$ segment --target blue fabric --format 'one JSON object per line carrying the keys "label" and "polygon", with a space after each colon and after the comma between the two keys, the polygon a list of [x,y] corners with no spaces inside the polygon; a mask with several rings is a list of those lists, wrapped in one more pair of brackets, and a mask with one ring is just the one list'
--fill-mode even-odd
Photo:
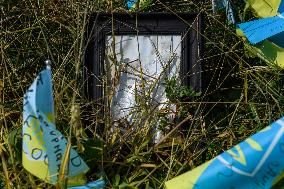
{"label": "blue fabric", "polygon": [[133,7],[133,5],[138,1],[136,0],[128,0],[127,2],[127,6],[129,9]]}
{"label": "blue fabric", "polygon": [[280,14],[280,15],[272,17],[260,19],[244,23],[238,25],[241,30],[243,31],[247,38],[252,44],[256,44],[266,39],[271,37],[284,31],[284,19],[283,15]]}
{"label": "blue fabric", "polygon": [[99,180],[92,182],[89,183],[83,186],[68,187],[68,189],[102,189],[104,188],[106,183],[105,182],[103,179],[99,179]]}
{"label": "blue fabric", "polygon": [[[40,73],[29,88],[24,96],[23,109],[23,128],[22,132],[23,138],[23,154],[24,158],[23,164],[26,169],[40,178],[53,184],[57,182],[62,159],[64,157],[67,141],[63,135],[56,129],[54,118],[54,106],[52,86],[51,71],[49,67]],[[68,174],[69,177],[75,176],[87,172],[89,168],[77,153],[75,150],[71,149],[70,154],[70,158]],[[36,163],[42,167],[33,167],[35,163]]]}
{"label": "blue fabric", "polygon": [[278,10],[279,13],[283,13],[284,11],[284,0],[282,0],[280,3]]}
{"label": "blue fabric", "polygon": [[217,189],[224,188],[245,189],[267,189],[271,187],[279,175],[280,177],[283,172],[284,164],[284,117],[283,117],[263,130],[250,137],[249,139],[242,142],[231,149],[217,156],[203,172],[194,185],[193,189]]}

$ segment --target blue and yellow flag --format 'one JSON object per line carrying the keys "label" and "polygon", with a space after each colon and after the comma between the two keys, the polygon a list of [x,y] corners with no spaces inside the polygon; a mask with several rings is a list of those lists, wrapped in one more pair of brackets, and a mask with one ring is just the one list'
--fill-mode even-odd
{"label": "blue and yellow flag", "polygon": [[269,189],[284,176],[284,117],[275,122],[271,125],[237,145],[231,149],[225,152],[208,162],[186,173],[166,182],[166,189],[218,189],[222,188],[239,189]]}
{"label": "blue and yellow flag", "polygon": [[138,0],[127,0],[127,7],[130,9],[134,6],[137,1]]}
{"label": "blue and yellow flag", "polygon": [[[22,131],[23,141],[22,163],[26,170],[41,179],[49,183],[54,184],[58,182],[58,175],[62,159],[64,155],[67,143],[67,141],[63,136],[56,128],[55,124],[54,107],[51,72],[49,65],[46,69],[39,73],[39,74],[27,91],[24,96],[23,107],[23,127]],[[70,154],[70,158],[68,172],[68,177],[73,177],[84,174],[88,171],[88,167],[75,150],[71,149]]]}
{"label": "blue and yellow flag", "polygon": [[139,7],[139,9],[143,9],[151,4],[153,0],[138,0],[140,1],[136,0],[127,0],[127,6],[129,10],[133,11],[137,8],[135,7]]}
{"label": "blue and yellow flag", "polygon": [[237,31],[238,34],[247,38],[252,45],[247,45],[248,49],[252,52],[257,55],[268,63],[280,66],[280,67],[284,68],[284,19],[283,15],[284,11],[284,0],[246,0],[248,5],[256,14],[261,19],[241,24],[239,24],[239,28]]}

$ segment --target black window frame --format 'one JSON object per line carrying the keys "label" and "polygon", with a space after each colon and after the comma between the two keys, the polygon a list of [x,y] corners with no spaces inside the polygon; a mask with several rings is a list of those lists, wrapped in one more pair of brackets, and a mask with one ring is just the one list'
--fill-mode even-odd
{"label": "black window frame", "polygon": [[187,86],[191,86],[194,90],[199,92],[202,91],[203,83],[201,73],[202,75],[202,71],[203,41],[203,18],[202,14],[192,13],[161,13],[136,13],[132,14],[124,13],[115,13],[111,14],[107,13],[92,13],[89,17],[85,33],[85,49],[83,59],[83,67],[84,95],[90,100],[96,100],[96,102],[103,105],[104,104],[104,88],[102,80],[102,76],[106,74],[104,69],[105,59],[105,51],[106,37],[110,35],[182,35],[182,45],[180,74],[181,84]]}

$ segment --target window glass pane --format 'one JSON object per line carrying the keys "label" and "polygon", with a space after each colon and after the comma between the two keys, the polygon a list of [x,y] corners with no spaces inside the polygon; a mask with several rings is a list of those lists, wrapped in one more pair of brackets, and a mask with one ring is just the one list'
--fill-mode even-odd
{"label": "window glass pane", "polygon": [[111,114],[114,120],[118,119],[125,118],[131,123],[139,111],[139,107],[142,99],[145,104],[151,109],[155,109],[159,110],[164,109],[172,109],[174,112],[175,106],[169,104],[165,92],[165,79],[168,78],[175,77],[178,79],[179,75],[181,51],[181,36],[175,35],[161,35],[139,36],[124,35],[120,36],[108,36],[106,40],[106,50],[109,79],[111,85],[114,90],[110,103]]}

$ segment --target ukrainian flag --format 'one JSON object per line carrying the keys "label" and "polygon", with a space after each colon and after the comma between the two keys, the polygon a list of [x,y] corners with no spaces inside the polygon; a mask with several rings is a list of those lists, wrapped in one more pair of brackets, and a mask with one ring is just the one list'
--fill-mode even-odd
{"label": "ukrainian flag", "polygon": [[[23,141],[23,146],[22,161],[24,168],[37,177],[51,184],[56,184],[58,180],[58,175],[67,144],[67,141],[61,133],[57,130],[55,125],[54,106],[52,86],[51,70],[48,65],[47,68],[38,74],[38,75],[32,84],[28,89],[24,96],[23,105],[23,127],[22,131]],[[70,154],[70,158],[68,172],[68,176],[69,178],[84,174],[88,171],[88,167],[75,150],[71,149]],[[76,184],[82,184],[81,182]]]}
{"label": "ukrainian flag", "polygon": [[263,18],[261,19],[241,24],[239,24],[240,29],[236,30],[238,34],[247,38],[252,45],[247,45],[248,49],[250,50],[268,63],[280,66],[282,68],[284,68],[284,18],[283,14],[284,10],[284,0],[247,0],[247,6],[251,8],[259,18]]}
{"label": "ukrainian flag", "polygon": [[231,149],[225,152],[208,162],[165,183],[167,189],[247,189],[269,189],[281,179],[283,178],[284,170],[284,117],[275,122],[271,125],[237,145]]}

